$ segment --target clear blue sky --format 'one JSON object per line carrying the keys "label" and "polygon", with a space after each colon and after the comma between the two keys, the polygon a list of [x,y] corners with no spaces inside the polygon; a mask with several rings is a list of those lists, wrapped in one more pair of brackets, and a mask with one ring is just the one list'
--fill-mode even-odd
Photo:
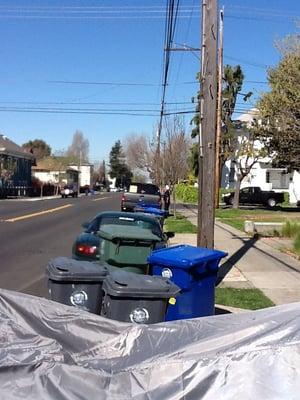
{"label": "clear blue sky", "polygon": [[[91,162],[106,159],[114,142],[133,132],[151,134],[155,128],[161,95],[162,67],[166,0],[2,0],[0,7],[0,52],[1,56],[0,73],[0,131],[19,144],[38,138],[49,143],[53,151],[65,149],[69,146],[76,129],[80,129],[89,140]],[[263,83],[252,83],[266,81],[266,66],[275,65],[280,58],[273,45],[275,40],[288,34],[298,32],[296,22],[300,15],[300,0],[223,0],[218,4],[225,7],[224,38],[224,63],[241,65],[245,74],[244,92],[253,91],[256,97],[268,87]],[[198,86],[194,81],[200,62],[196,54],[189,52],[172,52],[171,57],[169,84],[166,97],[168,103],[187,103],[196,93]],[[181,0],[179,17],[174,41],[179,44],[185,43],[193,47],[200,47],[200,0]],[[38,113],[36,108],[63,111],[72,109],[76,112],[88,109],[92,112],[125,112],[144,114],[148,116],[89,114]],[[169,104],[167,110],[193,110],[193,104]],[[66,81],[95,82],[106,84],[84,84],[56,83],[52,81]],[[243,104],[241,98],[237,108],[242,110],[253,106]],[[191,116],[187,114],[186,121],[188,129]],[[12,112],[21,109],[28,112]],[[140,85],[123,85],[127,83]]]}

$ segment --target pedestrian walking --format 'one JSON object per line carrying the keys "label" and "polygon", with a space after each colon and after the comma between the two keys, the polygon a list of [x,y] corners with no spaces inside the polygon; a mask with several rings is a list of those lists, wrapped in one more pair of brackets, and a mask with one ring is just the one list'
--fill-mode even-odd
{"label": "pedestrian walking", "polygon": [[163,193],[164,209],[165,211],[169,211],[170,203],[170,189],[168,185],[166,185]]}

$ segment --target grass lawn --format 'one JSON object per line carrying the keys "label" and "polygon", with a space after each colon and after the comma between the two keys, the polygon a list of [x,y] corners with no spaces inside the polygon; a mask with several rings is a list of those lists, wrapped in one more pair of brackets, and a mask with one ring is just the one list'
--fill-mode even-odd
{"label": "grass lawn", "polygon": [[269,307],[274,306],[274,303],[267,297],[258,289],[246,289],[224,288],[216,288],[216,295],[215,300],[216,304],[234,307],[244,309],[255,310]]}
{"label": "grass lawn", "polygon": [[174,217],[170,217],[165,220],[165,224],[164,226],[166,231],[169,231],[177,233],[196,233],[197,229],[187,218],[182,215],[178,213],[177,214],[176,218]]}
{"label": "grass lawn", "polygon": [[244,229],[244,220],[251,220],[259,222],[285,222],[288,220],[295,222],[300,222],[300,211],[295,211],[291,212],[284,210],[271,210],[255,209],[251,210],[243,209],[235,209],[229,208],[223,209],[221,208],[216,210],[215,216],[223,222],[236,228],[243,231]]}

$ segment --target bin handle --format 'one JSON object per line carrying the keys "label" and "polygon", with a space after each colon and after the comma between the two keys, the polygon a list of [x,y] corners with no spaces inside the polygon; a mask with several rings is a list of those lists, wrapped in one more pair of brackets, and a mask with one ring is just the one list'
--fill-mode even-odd
{"label": "bin handle", "polygon": [[119,254],[120,244],[121,246],[121,240],[118,240],[117,243],[115,254]]}

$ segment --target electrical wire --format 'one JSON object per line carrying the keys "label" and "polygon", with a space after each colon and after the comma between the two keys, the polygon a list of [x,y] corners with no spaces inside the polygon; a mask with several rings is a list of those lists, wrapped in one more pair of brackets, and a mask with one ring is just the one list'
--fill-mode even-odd
{"label": "electrical wire", "polygon": [[167,25],[164,47],[164,69],[162,85],[162,90],[161,105],[160,116],[158,126],[158,150],[160,147],[160,138],[162,127],[162,121],[165,114],[164,110],[165,106],[166,88],[167,88],[170,63],[170,49],[172,45],[174,38],[177,21],[178,16],[179,4],[179,0],[177,0],[177,3],[175,7],[175,15],[174,12],[174,5],[175,0],[168,0],[167,8],[166,13],[166,27]]}

